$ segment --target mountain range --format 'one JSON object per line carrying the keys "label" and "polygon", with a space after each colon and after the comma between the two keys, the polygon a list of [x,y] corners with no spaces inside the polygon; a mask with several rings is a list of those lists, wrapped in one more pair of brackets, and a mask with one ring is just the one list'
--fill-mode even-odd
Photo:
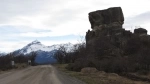
{"label": "mountain range", "polygon": [[43,64],[44,63],[53,63],[57,62],[55,58],[54,57],[55,52],[57,51],[59,47],[63,45],[63,47],[64,45],[66,49],[67,47],[67,51],[71,50],[71,49],[73,46],[74,45],[70,43],[66,44],[59,44],[50,46],[46,46],[41,43],[40,41],[36,40],[28,44],[22,48],[17,50],[12,53],[17,54],[25,54],[23,55],[30,54],[32,52],[36,52],[37,54],[35,61],[37,63]]}

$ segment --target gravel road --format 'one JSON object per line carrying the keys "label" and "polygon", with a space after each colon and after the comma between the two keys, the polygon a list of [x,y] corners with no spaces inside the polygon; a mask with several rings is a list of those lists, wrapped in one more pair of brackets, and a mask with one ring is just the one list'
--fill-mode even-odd
{"label": "gravel road", "polygon": [[0,84],[86,84],[81,81],[76,79],[69,76],[67,76],[63,74],[57,70],[51,65],[42,65],[38,66],[32,66],[25,69],[13,71],[6,72],[2,74],[0,74]]}

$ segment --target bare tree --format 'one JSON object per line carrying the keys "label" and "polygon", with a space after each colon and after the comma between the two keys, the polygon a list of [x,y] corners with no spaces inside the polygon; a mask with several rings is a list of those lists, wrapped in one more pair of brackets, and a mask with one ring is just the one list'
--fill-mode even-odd
{"label": "bare tree", "polygon": [[61,47],[60,45],[57,51],[54,55],[54,56],[59,63],[64,63],[66,60],[63,59],[67,57],[67,47],[66,49],[65,45],[61,45]]}

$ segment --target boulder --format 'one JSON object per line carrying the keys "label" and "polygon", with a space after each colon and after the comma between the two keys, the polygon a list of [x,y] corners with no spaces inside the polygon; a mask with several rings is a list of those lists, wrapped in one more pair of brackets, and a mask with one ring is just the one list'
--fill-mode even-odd
{"label": "boulder", "polygon": [[143,28],[139,28],[134,30],[134,34],[142,36],[143,35],[147,35],[147,30]]}
{"label": "boulder", "polygon": [[113,28],[111,27],[116,28],[122,28],[122,26],[124,22],[124,18],[123,13],[121,7],[111,7],[113,8],[109,8],[104,10],[99,10],[92,12],[89,13],[89,20],[91,24],[91,28],[95,30],[96,29],[109,28]]}

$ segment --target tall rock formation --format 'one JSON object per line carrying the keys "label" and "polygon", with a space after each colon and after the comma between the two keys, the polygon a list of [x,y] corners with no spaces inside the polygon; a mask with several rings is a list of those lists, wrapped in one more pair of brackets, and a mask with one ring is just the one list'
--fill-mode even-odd
{"label": "tall rock formation", "polygon": [[88,32],[86,34],[86,43],[87,49],[91,55],[100,55],[115,56],[119,56],[122,52],[121,48],[120,50],[119,48],[125,44],[127,39],[125,39],[123,38],[130,37],[132,33],[129,31],[124,31],[126,30],[122,28],[122,26],[124,22],[124,18],[123,13],[121,7],[113,7],[104,10],[100,10],[92,12],[89,13],[89,22],[90,20],[92,30],[90,31],[89,29]]}
{"label": "tall rock formation", "polygon": [[[87,50],[89,54],[89,58],[91,56],[101,57],[99,58],[111,57],[122,56],[133,53],[133,50],[137,51],[138,47],[137,46],[145,45],[147,43],[150,42],[150,36],[147,35],[147,30],[142,28],[135,29],[133,34],[129,31],[126,31],[126,30],[122,28],[122,26],[124,22],[124,16],[121,7],[113,7],[104,10],[100,10],[92,12],[89,13],[89,22],[90,20],[92,30],[90,31],[89,29],[88,32],[86,34],[86,44]],[[140,44],[142,45],[137,45]],[[144,43],[145,41],[146,43]]]}

